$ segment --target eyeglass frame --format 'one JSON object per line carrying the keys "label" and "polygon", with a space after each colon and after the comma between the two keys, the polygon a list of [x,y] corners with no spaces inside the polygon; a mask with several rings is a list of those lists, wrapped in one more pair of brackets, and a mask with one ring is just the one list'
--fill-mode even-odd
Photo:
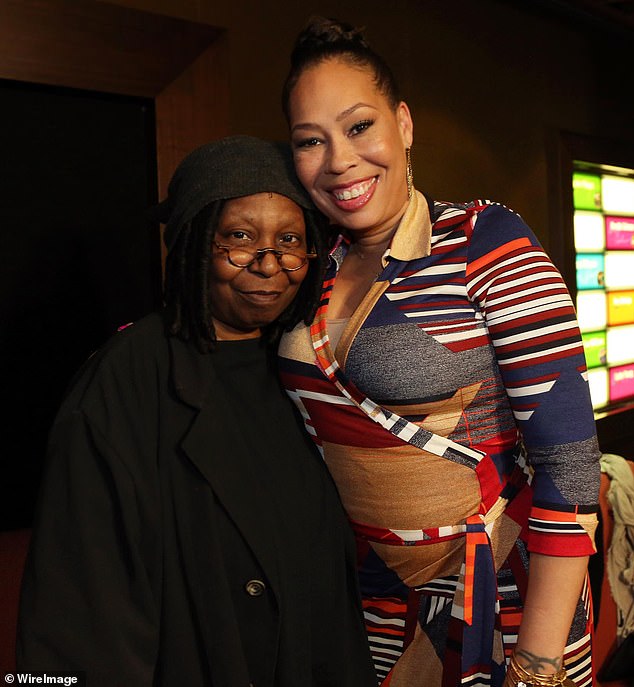
{"label": "eyeglass frame", "polygon": [[[278,264],[281,269],[287,272],[292,272],[297,271],[306,265],[309,259],[317,258],[317,252],[305,252],[302,264],[294,268],[282,267],[280,260],[283,255],[289,254],[299,258],[301,256],[293,251],[285,251],[273,248],[264,248],[252,250],[236,246],[232,246],[219,243],[213,239],[213,244],[219,249],[225,251],[227,260],[231,265],[237,268],[244,269],[248,267],[257,261],[261,260],[266,253],[272,253],[277,259]],[[245,265],[239,265],[232,261],[230,255],[231,250],[241,250],[247,253],[253,254],[253,259]]]}

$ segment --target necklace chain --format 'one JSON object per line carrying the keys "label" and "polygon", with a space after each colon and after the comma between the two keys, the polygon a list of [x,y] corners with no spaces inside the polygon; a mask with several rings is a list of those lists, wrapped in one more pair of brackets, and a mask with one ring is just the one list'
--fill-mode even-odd
{"label": "necklace chain", "polygon": [[[383,272],[383,257],[385,250],[373,252],[364,253],[358,249],[357,244],[351,242],[349,251],[355,255],[361,260],[364,261],[369,258],[371,259],[366,264],[368,268],[363,270],[368,273],[368,269],[372,274],[372,281],[375,281],[379,275]],[[376,266],[372,269],[372,258],[379,258],[378,270]]]}
{"label": "necklace chain", "polygon": [[378,257],[382,259],[386,249],[384,247],[379,251],[372,251],[364,252],[359,249],[357,243],[351,243],[349,250],[359,257],[359,259],[364,260],[370,257]]}

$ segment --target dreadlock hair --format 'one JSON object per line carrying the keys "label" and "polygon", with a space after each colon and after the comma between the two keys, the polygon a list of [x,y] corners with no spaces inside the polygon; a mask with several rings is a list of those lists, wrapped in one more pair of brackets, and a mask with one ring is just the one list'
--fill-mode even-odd
{"label": "dreadlock hair", "polygon": [[385,60],[370,47],[363,34],[363,30],[355,28],[349,24],[332,19],[313,15],[298,36],[291,54],[291,66],[283,87],[282,96],[282,108],[288,123],[290,121],[289,102],[291,93],[300,77],[305,70],[329,59],[340,59],[352,66],[368,69],[372,72],[376,87],[387,99],[394,111],[401,100],[399,88],[394,75]]}
{"label": "dreadlock hair", "polygon": [[[166,259],[164,289],[164,302],[168,312],[167,334],[194,343],[201,353],[207,353],[215,349],[216,335],[212,316],[213,304],[210,300],[209,290],[209,274],[212,252],[211,245],[225,201],[217,200],[204,207],[193,219],[182,227],[176,242],[169,252]],[[263,328],[266,342],[275,343],[284,331],[288,331],[301,321],[310,324],[317,308],[321,293],[322,280],[327,266],[328,242],[328,221],[319,213],[302,209],[306,227],[307,243],[317,254],[317,258],[308,262],[308,272],[292,302],[277,320]]]}

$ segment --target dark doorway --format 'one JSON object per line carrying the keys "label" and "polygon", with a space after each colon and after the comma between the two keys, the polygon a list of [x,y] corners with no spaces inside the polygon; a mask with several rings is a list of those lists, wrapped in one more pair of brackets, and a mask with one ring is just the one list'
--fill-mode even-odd
{"label": "dark doorway", "polygon": [[158,227],[147,220],[147,208],[156,201],[154,100],[0,81],[0,371],[4,410],[0,411],[1,448],[0,467],[0,529],[30,526],[50,425],[72,374],[93,351],[122,324],[139,318],[160,304],[160,250]]}

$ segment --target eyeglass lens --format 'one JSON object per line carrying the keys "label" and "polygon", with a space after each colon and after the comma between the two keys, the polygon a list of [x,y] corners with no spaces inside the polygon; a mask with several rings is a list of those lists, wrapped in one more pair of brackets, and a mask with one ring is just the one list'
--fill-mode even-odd
{"label": "eyeglass lens", "polygon": [[266,253],[272,253],[277,259],[281,269],[292,270],[298,269],[304,265],[306,261],[305,255],[299,255],[287,252],[277,251],[274,249],[263,249],[253,252],[242,249],[230,248],[228,251],[229,260],[235,265],[239,267],[246,267],[252,264],[255,260],[262,259]]}
{"label": "eyeglass lens", "polygon": [[272,253],[276,257],[281,268],[287,271],[294,271],[299,269],[306,263],[309,258],[315,257],[316,254],[296,253],[281,251],[271,248],[267,248],[250,251],[243,248],[236,248],[214,242],[217,247],[225,252],[230,263],[237,267],[244,268],[249,266],[256,260],[261,259],[267,253]]}

